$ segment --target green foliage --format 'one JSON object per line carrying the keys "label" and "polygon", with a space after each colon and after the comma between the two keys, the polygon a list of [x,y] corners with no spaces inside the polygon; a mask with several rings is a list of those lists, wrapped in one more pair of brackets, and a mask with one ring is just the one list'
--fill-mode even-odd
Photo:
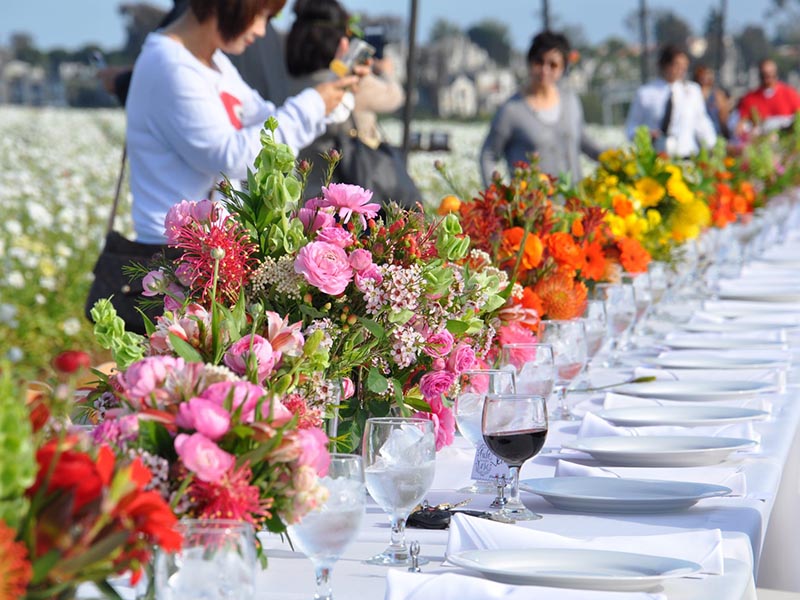
{"label": "green foliage", "polygon": [[101,347],[110,350],[119,369],[123,370],[144,356],[145,352],[145,339],[140,335],[126,331],[124,322],[117,314],[109,299],[102,299],[97,301],[91,311],[91,315],[95,323],[94,328],[94,334]]}
{"label": "green foliage", "polygon": [[0,521],[5,521],[10,527],[15,528],[27,509],[27,501],[24,496],[24,491],[33,484],[36,474],[36,464],[32,439],[32,432],[24,397],[21,390],[16,387],[12,379],[10,365],[4,361],[0,366],[0,455],[4,457],[0,462]]}

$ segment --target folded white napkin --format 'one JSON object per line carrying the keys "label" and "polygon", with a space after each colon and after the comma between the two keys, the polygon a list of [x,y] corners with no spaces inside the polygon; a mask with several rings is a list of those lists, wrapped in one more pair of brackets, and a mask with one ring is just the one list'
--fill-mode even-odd
{"label": "folded white napkin", "polygon": [[738,468],[698,468],[662,469],[625,468],[617,467],[612,469],[604,467],[596,467],[580,464],[565,460],[558,460],[554,477],[615,477],[637,479],[648,479],[668,481],[677,481],[723,485],[731,489],[733,495],[744,497],[747,493],[746,475]]}
{"label": "folded white napkin", "polygon": [[394,569],[388,571],[385,600],[466,600],[540,600],[666,600],[666,595],[655,593],[606,592],[601,591],[575,590],[534,586],[513,586],[453,573],[437,574],[410,573]]}
{"label": "folded white napkin", "polygon": [[723,574],[723,558],[722,537],[720,529],[689,530],[676,533],[634,536],[607,536],[591,538],[575,538],[471,517],[461,514],[454,514],[450,523],[446,556],[468,550],[489,549],[564,548],[576,548],[628,552],[684,559],[700,564],[704,573]]}
{"label": "folded white napkin", "polygon": [[781,330],[759,331],[738,331],[730,333],[712,332],[704,332],[696,333],[680,331],[676,333],[674,324],[669,332],[665,333],[664,337],[667,341],[677,339],[685,340],[694,338],[699,341],[706,341],[718,339],[731,339],[742,340],[756,344],[778,344],[785,343],[786,337],[785,331]]}
{"label": "folded white napkin", "polygon": [[579,438],[606,436],[635,436],[658,435],[699,435],[717,437],[728,437],[748,439],[760,442],[761,436],[754,428],[752,422],[747,422],[718,426],[701,426],[695,427],[663,426],[625,427],[616,426],[591,412],[584,415],[577,436]]}
{"label": "folded white napkin", "polygon": [[765,302],[742,300],[709,300],[704,303],[704,309],[727,314],[731,311],[738,312],[748,312],[752,314],[763,314],[765,310],[774,311],[800,311],[800,307],[797,303],[791,302]]}
{"label": "folded white napkin", "polygon": [[[618,393],[608,392],[605,396],[603,404],[603,408],[608,409],[630,407],[665,406],[686,406],[686,402],[680,401],[674,401],[662,399],[642,398]],[[772,412],[772,403],[769,399],[762,397],[757,398],[743,399],[736,399],[720,401],[714,401],[714,406],[730,406],[744,408],[751,408],[764,411],[770,413]]]}
{"label": "folded white napkin", "polygon": [[785,370],[777,369],[749,369],[745,368],[739,369],[666,369],[642,367],[635,367],[634,372],[635,378],[646,377],[654,377],[660,381],[699,381],[703,382],[710,381],[737,381],[760,382],[770,384],[771,388],[764,391],[780,391],[785,390],[786,380]]}

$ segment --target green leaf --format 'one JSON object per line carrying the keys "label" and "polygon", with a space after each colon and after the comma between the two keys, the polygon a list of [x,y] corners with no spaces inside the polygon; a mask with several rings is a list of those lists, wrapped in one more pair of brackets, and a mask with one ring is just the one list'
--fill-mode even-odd
{"label": "green leaf", "polygon": [[33,573],[31,581],[32,584],[36,584],[42,581],[53,567],[58,561],[60,554],[57,550],[52,550],[50,551],[33,562]]}
{"label": "green leaf", "polygon": [[323,318],[327,316],[326,314],[318,310],[312,306],[305,304],[299,306],[300,311],[304,314],[315,319],[319,318]]}
{"label": "green leaf", "polygon": [[377,394],[382,394],[386,392],[388,388],[388,381],[375,367],[371,367],[368,373],[367,380],[367,388],[371,391]]}
{"label": "green leaf", "polygon": [[98,542],[94,543],[88,550],[77,556],[62,561],[59,566],[59,571],[63,573],[75,573],[86,566],[105,559],[114,551],[121,547],[127,540],[130,534],[126,531],[119,531],[109,535]]}
{"label": "green leaf", "polygon": [[184,340],[173,333],[169,333],[169,337],[170,341],[177,355],[188,362],[203,362],[203,358],[197,350]]}
{"label": "green leaf", "polygon": [[469,328],[469,324],[464,321],[449,319],[446,324],[446,329],[451,333],[455,335],[463,334],[467,332]]}
{"label": "green leaf", "polygon": [[373,320],[362,317],[358,317],[359,322],[373,335],[376,339],[381,340],[385,337],[385,330],[380,324]]}
{"label": "green leaf", "polygon": [[115,600],[123,600],[116,590],[105,580],[99,582],[95,582],[95,584],[98,588],[105,596],[106,599]]}
{"label": "green leaf", "polygon": [[403,325],[409,321],[414,315],[413,311],[406,309],[396,313],[390,313],[388,319],[393,324]]}

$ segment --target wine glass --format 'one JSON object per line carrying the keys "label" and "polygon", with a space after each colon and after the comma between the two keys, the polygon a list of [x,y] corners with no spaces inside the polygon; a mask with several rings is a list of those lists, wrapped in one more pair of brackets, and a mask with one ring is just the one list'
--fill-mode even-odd
{"label": "wine glass", "polygon": [[629,283],[616,284],[602,283],[595,286],[596,297],[603,300],[605,304],[610,342],[609,357],[603,366],[610,367],[619,365],[619,354],[620,340],[624,340],[628,332],[635,322],[636,312],[636,306],[633,286]]}
{"label": "wine glass", "polygon": [[155,572],[155,589],[157,598],[206,598],[210,600],[224,600],[230,598],[249,600],[255,598],[256,545],[252,526],[247,522],[224,519],[186,519],[178,522],[175,527],[182,536],[181,551],[174,553],[167,553],[161,550],[156,551]]}
{"label": "wine glass", "polygon": [[333,566],[345,549],[357,536],[365,510],[365,491],[362,461],[360,456],[349,454],[332,454],[327,475],[319,480],[320,484],[328,490],[328,498],[324,503],[305,515],[299,523],[289,526],[288,532],[296,547],[312,561],[316,576],[316,592],[313,600],[333,600],[330,578]]}
{"label": "wine glass", "polygon": [[605,302],[600,299],[587,299],[586,309],[583,316],[586,333],[587,347],[587,363],[591,361],[600,350],[607,336],[608,330]]}
{"label": "wine glass", "polygon": [[[635,321],[630,331],[638,331],[643,320],[648,313],[653,301],[650,278],[648,273],[643,273],[622,273],[622,279],[623,283],[630,283],[634,291],[634,298],[636,309]],[[623,344],[622,349],[628,348],[627,339],[625,344]]]}
{"label": "wine glass", "polygon": [[[459,390],[454,403],[454,413],[457,427],[461,434],[477,449],[482,442],[481,422],[484,402],[487,393],[516,393],[514,371],[495,369],[466,370],[458,376]],[[494,493],[496,486],[486,481],[474,481],[473,485],[457,490],[462,493],[480,494],[485,493]]]}
{"label": "wine glass", "polygon": [[405,540],[405,522],[412,509],[420,503],[432,484],[435,470],[435,439],[432,421],[425,419],[384,417],[368,419],[365,426],[362,451],[364,461],[366,486],[373,499],[390,516],[391,528],[391,543],[382,553],[368,560],[370,564],[401,566],[409,564],[409,552]]}
{"label": "wine glass", "polygon": [[567,420],[576,420],[566,402],[567,390],[572,382],[578,378],[587,363],[587,342],[584,322],[581,318],[571,320],[545,320],[540,323],[539,339],[552,346],[556,371],[555,383],[554,387],[558,395],[558,409],[551,417],[556,419]]}
{"label": "wine glass", "polygon": [[493,516],[499,521],[516,521],[540,519],[541,515],[534,514],[524,506],[519,497],[519,473],[523,463],[538,454],[544,444],[548,429],[546,398],[531,394],[489,394],[485,400],[482,424],[484,442],[491,451],[508,465],[511,478],[510,494],[504,506]]}
{"label": "wine glass", "polygon": [[648,273],[650,280],[652,302],[657,305],[664,297],[669,286],[669,267],[667,263],[659,261],[651,261],[648,266]]}

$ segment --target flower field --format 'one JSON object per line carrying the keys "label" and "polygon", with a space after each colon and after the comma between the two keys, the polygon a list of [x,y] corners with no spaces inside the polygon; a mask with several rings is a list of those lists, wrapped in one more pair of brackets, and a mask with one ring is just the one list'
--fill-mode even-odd
{"label": "flower field", "polygon": [[[124,136],[124,115],[121,111],[45,109],[2,107],[0,111],[0,205],[6,210],[0,228],[0,355],[16,363],[19,376],[41,376],[49,368],[50,360],[62,350],[82,349],[99,356],[90,325],[83,315],[83,304],[91,279],[91,269],[101,247],[114,190]],[[464,189],[478,189],[477,156],[489,123],[468,124],[444,122],[419,122],[414,127],[425,135],[433,130],[450,132],[451,152],[422,152],[411,155],[410,172],[418,183],[427,203],[435,204],[449,191],[432,165],[435,160],[443,160]],[[129,195],[125,186],[115,228],[130,235]],[[617,145],[623,140],[618,129],[589,128],[592,134],[602,145]],[[384,126],[389,139],[400,140],[401,128],[399,121],[387,121]]]}

